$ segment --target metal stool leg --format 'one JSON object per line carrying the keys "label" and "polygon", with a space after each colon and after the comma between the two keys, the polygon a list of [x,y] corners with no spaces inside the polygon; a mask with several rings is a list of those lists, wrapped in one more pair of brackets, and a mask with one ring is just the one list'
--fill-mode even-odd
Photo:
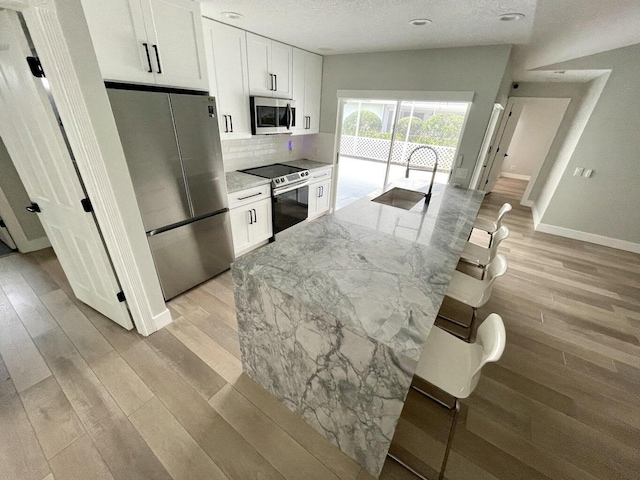
{"label": "metal stool leg", "polygon": [[451,427],[449,434],[441,468],[439,476],[439,480],[443,480],[447,462],[451,447],[452,441],[454,436],[457,417],[458,412],[460,407],[459,401],[456,399],[453,417]]}

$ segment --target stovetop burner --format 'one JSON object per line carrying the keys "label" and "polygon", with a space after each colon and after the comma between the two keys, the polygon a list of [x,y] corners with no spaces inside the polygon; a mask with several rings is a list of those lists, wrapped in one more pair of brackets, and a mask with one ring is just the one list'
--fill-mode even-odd
{"label": "stovetop burner", "polygon": [[278,163],[271,165],[242,170],[241,172],[271,179],[273,188],[277,188],[290,185],[301,182],[308,179],[309,175],[309,171],[301,168]]}

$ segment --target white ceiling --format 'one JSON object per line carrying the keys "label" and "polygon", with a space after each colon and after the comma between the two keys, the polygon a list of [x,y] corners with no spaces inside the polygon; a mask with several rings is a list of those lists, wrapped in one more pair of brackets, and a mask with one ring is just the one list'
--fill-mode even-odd
{"label": "white ceiling", "polygon": [[[202,12],[205,16],[287,43],[322,54],[365,52],[463,46],[524,43],[529,41],[533,27],[536,0],[291,0],[202,0]],[[498,19],[499,14],[516,12],[526,14],[525,19],[506,23]],[[429,18],[434,23],[420,27],[409,25],[408,21],[417,18]],[[241,13],[244,17],[238,20],[230,20],[219,15],[226,10]]]}
{"label": "white ceiling", "polygon": [[[544,67],[567,60],[633,44],[640,43],[640,0],[274,0],[201,0],[203,15],[274,39],[325,55],[347,53],[500,44],[515,44],[512,54],[514,80],[539,81],[588,81],[601,73],[597,72],[568,72],[563,76],[544,71]],[[514,12],[526,14],[523,20],[505,23],[497,18],[501,14]],[[410,26],[407,21],[415,18],[430,18],[434,23],[421,27]],[[231,21],[220,14],[226,11],[240,12],[245,17]]]}

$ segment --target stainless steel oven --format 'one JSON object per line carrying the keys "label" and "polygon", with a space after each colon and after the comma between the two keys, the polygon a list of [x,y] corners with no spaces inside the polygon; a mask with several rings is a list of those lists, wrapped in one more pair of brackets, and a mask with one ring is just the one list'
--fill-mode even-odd
{"label": "stainless steel oven", "polygon": [[295,230],[291,228],[297,226],[302,226],[308,217],[309,197],[309,181],[274,189],[272,193],[272,199],[274,230],[274,236],[277,238],[285,232],[289,233]]}
{"label": "stainless steel oven", "polygon": [[252,132],[253,135],[270,134],[290,134],[295,126],[296,108],[295,101],[286,99],[281,99],[265,97],[250,97]]}
{"label": "stainless steel oven", "polygon": [[294,231],[296,226],[302,226],[308,217],[309,197],[309,186],[310,172],[304,169],[284,164],[278,163],[244,170],[241,172],[270,179],[272,187],[272,212],[275,238],[281,237],[286,232]]}

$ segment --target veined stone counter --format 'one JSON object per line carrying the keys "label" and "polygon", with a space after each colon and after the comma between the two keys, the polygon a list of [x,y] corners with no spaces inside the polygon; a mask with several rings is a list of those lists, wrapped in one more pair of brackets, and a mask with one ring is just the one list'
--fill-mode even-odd
{"label": "veined stone counter", "polygon": [[[378,193],[358,201],[236,261],[232,268],[243,368],[246,373],[376,477],[380,473],[421,353],[483,199],[482,192],[435,184],[433,195],[426,210],[422,201],[410,211],[369,201]],[[402,181],[402,187],[426,191],[424,184]]]}

